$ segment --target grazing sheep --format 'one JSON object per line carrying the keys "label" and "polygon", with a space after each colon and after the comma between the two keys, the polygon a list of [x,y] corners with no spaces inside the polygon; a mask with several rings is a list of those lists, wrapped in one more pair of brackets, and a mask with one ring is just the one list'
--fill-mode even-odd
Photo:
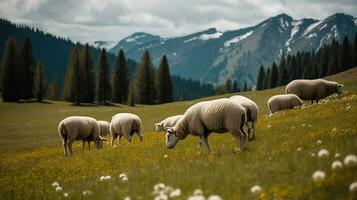
{"label": "grazing sheep", "polygon": [[244,107],[237,103],[226,98],[200,102],[195,104],[186,110],[183,117],[178,121],[174,127],[165,128],[166,134],[166,146],[170,149],[174,148],[178,141],[186,138],[188,134],[200,137],[200,150],[203,151],[203,146],[202,142],[205,142],[209,151],[211,150],[208,141],[208,137],[211,132],[222,133],[229,131],[235,138],[240,139],[240,145],[241,149],[244,149],[247,137],[247,133],[243,130],[246,123],[246,113]]}
{"label": "grazing sheep", "polygon": [[97,121],[100,128],[100,134],[101,136],[105,136],[109,134],[110,132],[110,128],[109,130],[110,126],[110,123],[106,121]]}
{"label": "grazing sheep", "polygon": [[78,116],[72,116],[64,119],[59,123],[58,130],[60,136],[63,142],[65,156],[73,154],[72,149],[72,144],[75,140],[90,141],[94,141],[97,149],[101,148],[103,143],[103,139],[100,135],[100,129],[96,119],[90,117]]}
{"label": "grazing sheep", "polygon": [[122,143],[121,142],[121,137],[124,136],[127,138],[128,142],[131,142],[133,134],[136,132],[138,135],[141,142],[143,137],[142,132],[141,119],[136,115],[128,113],[119,113],[112,117],[112,120],[110,124],[110,129],[111,141],[110,145],[113,146],[113,145],[115,138],[118,138],[118,144]]}
{"label": "grazing sheep", "polygon": [[[109,130],[110,123],[106,121],[97,121],[100,128],[100,136],[104,136],[108,135],[110,131]],[[86,140],[82,140],[82,148],[84,148]],[[90,140],[86,141],[88,142],[88,145],[90,151]]]}
{"label": "grazing sheep", "polygon": [[271,115],[276,112],[281,110],[292,109],[295,107],[301,106],[303,103],[303,102],[297,95],[293,94],[283,94],[281,95],[276,95],[269,98],[268,102],[268,106],[270,111],[270,115]]}
{"label": "grazing sheep", "polygon": [[288,94],[294,94],[301,98],[303,100],[311,100],[311,104],[313,104],[314,99],[315,100],[317,104],[319,100],[324,98],[334,93],[336,93],[341,94],[342,92],[341,88],[343,85],[336,82],[329,81],[322,79],[318,79],[310,80],[303,79],[299,80],[296,80],[292,81],[286,86],[285,93]]}
{"label": "grazing sheep", "polygon": [[248,138],[250,141],[255,139],[255,123],[257,122],[258,118],[258,111],[259,113],[258,107],[256,103],[250,99],[244,96],[239,95],[235,95],[228,98],[230,99],[237,102],[238,103],[244,107],[247,113],[247,125],[246,123],[248,130]]}
{"label": "grazing sheep", "polygon": [[184,116],[182,115],[174,115],[176,116],[172,116],[168,117],[160,122],[155,124],[155,130],[158,131],[164,131],[165,129],[166,128],[175,126],[178,121]]}

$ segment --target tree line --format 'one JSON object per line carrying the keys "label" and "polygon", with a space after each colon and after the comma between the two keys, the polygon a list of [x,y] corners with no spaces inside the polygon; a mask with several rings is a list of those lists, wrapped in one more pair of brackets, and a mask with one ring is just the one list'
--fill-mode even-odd
{"label": "tree line", "polygon": [[285,58],[284,54],[279,63],[273,62],[271,66],[265,70],[264,66],[261,66],[259,72],[258,72],[256,89],[261,90],[285,85],[295,79],[314,79],[338,73],[351,68],[357,66],[357,32],[352,44],[346,35],[343,39],[342,44],[337,40],[333,39],[330,44],[326,44],[317,51],[307,52],[298,52],[293,55],[288,54]]}
{"label": "tree line", "polygon": [[113,69],[111,74],[108,60],[108,56],[105,49],[101,49],[96,67],[92,57],[91,48],[88,43],[82,48],[77,44],[73,49],[69,57],[68,64],[61,93],[56,80],[47,85],[46,77],[41,62],[35,62],[32,53],[32,49],[31,40],[27,37],[21,49],[19,48],[15,37],[10,37],[6,43],[1,65],[0,88],[2,98],[4,102],[16,102],[21,99],[28,100],[34,98],[41,102],[43,98],[54,100],[62,99],[72,102],[77,105],[81,103],[97,103],[106,105],[112,103],[128,104],[132,106],[136,103],[147,104],[165,103],[173,101],[173,87],[167,57],[163,54],[158,70],[154,68],[148,51],[145,51],[141,60],[138,64],[134,76],[130,79],[128,65],[123,50],[118,51]]}

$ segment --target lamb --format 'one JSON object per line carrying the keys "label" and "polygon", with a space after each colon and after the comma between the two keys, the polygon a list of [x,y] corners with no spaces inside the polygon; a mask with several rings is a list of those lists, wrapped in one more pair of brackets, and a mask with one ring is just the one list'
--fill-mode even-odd
{"label": "lamb", "polygon": [[166,135],[166,147],[169,149],[173,149],[179,140],[183,140],[190,134],[194,136],[199,136],[200,140],[200,150],[203,151],[203,146],[202,142],[206,143],[209,153],[211,149],[208,143],[208,137],[211,132],[222,133],[229,131],[235,138],[240,140],[240,146],[243,151],[247,138],[247,134],[244,130],[244,126],[246,123],[246,113],[244,107],[237,103],[227,98],[220,99],[200,102],[195,104],[186,110],[183,117],[178,121],[174,127],[169,127],[165,129]]}
{"label": "lamb", "polygon": [[246,125],[248,129],[248,138],[250,141],[255,139],[255,123],[257,122],[258,118],[258,111],[259,113],[258,107],[256,103],[250,99],[244,96],[239,95],[235,95],[228,98],[235,101],[244,107],[247,113],[247,123]]}
{"label": "lamb", "polygon": [[160,122],[159,123],[155,123],[155,130],[158,131],[164,131],[166,128],[175,126],[178,121],[184,116],[182,115],[174,115],[176,116],[172,116],[168,117]]}
{"label": "lamb", "polygon": [[304,103],[303,102],[297,95],[293,94],[283,94],[281,95],[276,95],[269,98],[268,103],[268,107],[270,111],[270,115],[280,110],[292,109],[296,107],[300,106]]}
{"label": "lamb", "polygon": [[129,113],[120,113],[113,116],[110,125],[110,129],[111,141],[110,145],[113,146],[113,145],[115,138],[118,138],[118,144],[122,143],[121,142],[121,137],[124,136],[126,137],[128,142],[131,142],[133,134],[136,132],[138,134],[140,142],[142,141],[143,134],[142,133],[142,126],[141,119],[136,115]]}
{"label": "lamb", "polygon": [[311,104],[313,104],[314,100],[315,100],[317,104],[319,100],[324,98],[334,93],[336,93],[341,94],[342,92],[341,87],[342,89],[343,85],[336,82],[324,80],[325,79],[316,79],[312,80],[303,79],[299,80],[296,80],[292,81],[286,86],[285,93],[288,94],[294,94],[301,98],[303,100],[311,100]]}
{"label": "lamb", "polygon": [[59,123],[58,130],[60,136],[63,142],[64,152],[65,156],[71,155],[73,154],[72,149],[72,144],[75,140],[90,141],[94,141],[97,149],[101,148],[103,144],[103,139],[100,135],[100,129],[96,119],[90,117],[78,116],[72,116],[64,119]]}

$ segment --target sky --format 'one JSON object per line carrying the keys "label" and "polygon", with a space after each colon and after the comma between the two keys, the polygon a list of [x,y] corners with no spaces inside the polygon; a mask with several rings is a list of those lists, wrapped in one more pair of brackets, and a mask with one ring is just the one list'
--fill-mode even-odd
{"label": "sky", "polygon": [[340,11],[357,17],[357,4],[355,0],[240,0],[0,0],[0,17],[16,23],[22,23],[39,28],[49,33],[81,42],[92,42],[97,40],[110,41],[118,41],[136,32],[145,32],[166,37],[176,37],[204,30],[213,27],[221,31],[238,29],[256,24],[270,17],[283,13],[290,15],[295,19],[308,18],[322,19]]}

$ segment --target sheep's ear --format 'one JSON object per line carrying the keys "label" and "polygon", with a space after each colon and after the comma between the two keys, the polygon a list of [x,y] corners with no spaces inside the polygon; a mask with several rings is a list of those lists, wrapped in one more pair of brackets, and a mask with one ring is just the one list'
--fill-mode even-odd
{"label": "sheep's ear", "polygon": [[169,133],[173,133],[174,131],[173,127],[168,127],[164,129],[164,131]]}
{"label": "sheep's ear", "polygon": [[100,140],[105,141],[107,141],[107,139],[100,136],[99,135]]}
{"label": "sheep's ear", "polygon": [[336,85],[339,87],[343,87],[345,85],[341,84]]}

